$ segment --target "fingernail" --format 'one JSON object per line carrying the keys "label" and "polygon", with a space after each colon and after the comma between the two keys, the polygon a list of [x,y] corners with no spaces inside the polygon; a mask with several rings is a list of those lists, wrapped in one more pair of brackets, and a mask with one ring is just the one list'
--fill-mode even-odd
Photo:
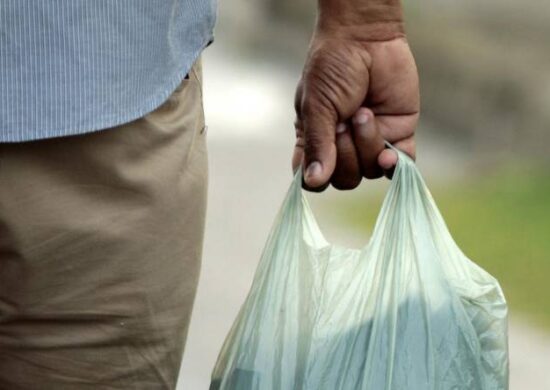
{"label": "fingernail", "polygon": [[307,168],[306,173],[306,179],[310,179],[315,177],[321,174],[322,168],[320,163],[316,161],[310,164]]}
{"label": "fingernail", "polygon": [[340,134],[346,131],[346,125],[343,123],[341,123],[337,125],[336,129],[336,133],[339,134]]}
{"label": "fingernail", "polygon": [[367,123],[368,121],[368,116],[365,114],[360,114],[355,117],[355,123],[361,125],[363,125]]}

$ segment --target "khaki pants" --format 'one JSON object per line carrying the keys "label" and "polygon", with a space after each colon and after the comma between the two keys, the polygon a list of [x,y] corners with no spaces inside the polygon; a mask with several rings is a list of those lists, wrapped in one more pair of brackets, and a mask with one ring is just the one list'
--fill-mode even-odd
{"label": "khaki pants", "polygon": [[200,67],[198,62],[186,80],[160,108],[140,119],[111,129],[85,135],[15,144],[0,144],[0,390],[129,389],[174,389],[180,365],[198,279],[203,237],[207,180],[207,160],[204,129]]}

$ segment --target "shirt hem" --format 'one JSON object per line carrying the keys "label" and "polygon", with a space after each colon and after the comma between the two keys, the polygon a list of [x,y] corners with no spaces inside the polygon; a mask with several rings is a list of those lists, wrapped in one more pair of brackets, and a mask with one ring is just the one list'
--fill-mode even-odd
{"label": "shirt hem", "polygon": [[156,109],[162,105],[183,81],[200,55],[213,39],[213,35],[210,35],[203,43],[199,49],[194,52],[191,57],[192,60],[188,66],[176,73],[175,77],[170,79],[167,88],[149,98],[141,107],[127,115],[104,119],[100,122],[88,127],[76,128],[57,129],[55,133],[50,134],[46,133],[42,134],[37,133],[36,128],[31,132],[18,132],[26,135],[17,137],[17,133],[12,136],[0,137],[0,143],[20,143],[37,141],[83,135],[111,129],[121,125],[126,124],[143,117]]}

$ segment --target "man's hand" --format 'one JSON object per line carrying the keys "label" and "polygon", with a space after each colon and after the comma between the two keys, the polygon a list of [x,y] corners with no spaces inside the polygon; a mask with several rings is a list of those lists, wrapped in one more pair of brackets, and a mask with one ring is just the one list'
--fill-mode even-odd
{"label": "man's hand", "polygon": [[[414,60],[404,35],[400,15],[400,7],[397,0],[320,0],[321,11],[317,28],[312,41],[302,77],[296,92],[295,106],[297,115],[296,126],[297,139],[293,159],[294,170],[302,163],[305,169],[304,186],[311,190],[323,190],[330,183],[338,189],[351,189],[356,187],[363,178],[377,178],[385,174],[389,176],[397,161],[397,154],[384,147],[384,139],[413,157],[415,153],[414,134],[419,115],[419,105],[418,76]],[[350,2],[369,3],[370,7],[349,12],[339,4]],[[373,6],[382,2],[384,6]]]}

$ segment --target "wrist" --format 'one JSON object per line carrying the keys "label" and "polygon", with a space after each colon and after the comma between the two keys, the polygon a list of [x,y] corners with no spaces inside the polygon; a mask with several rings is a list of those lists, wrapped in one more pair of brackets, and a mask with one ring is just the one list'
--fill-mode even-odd
{"label": "wrist", "polygon": [[319,12],[316,29],[317,34],[363,41],[379,41],[390,40],[405,36],[402,7],[401,6],[400,0],[319,0]]}

